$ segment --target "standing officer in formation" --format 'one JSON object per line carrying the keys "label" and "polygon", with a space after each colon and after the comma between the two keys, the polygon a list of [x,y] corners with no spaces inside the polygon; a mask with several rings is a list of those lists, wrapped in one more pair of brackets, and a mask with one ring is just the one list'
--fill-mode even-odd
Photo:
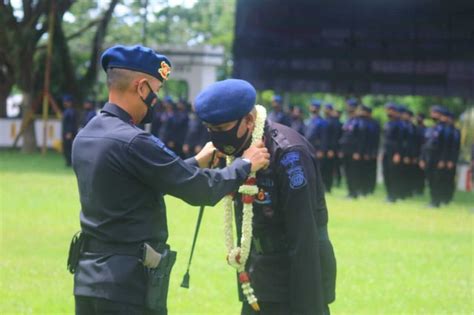
{"label": "standing officer in formation", "polygon": [[412,196],[416,186],[416,180],[414,176],[416,173],[417,158],[416,151],[417,138],[416,127],[412,121],[413,119],[413,112],[404,106],[402,105],[399,110],[400,112],[400,120],[402,133],[401,134],[401,145],[400,154],[401,158],[400,169],[400,174],[397,175],[400,177],[400,184],[399,195],[400,199],[404,199]]}
{"label": "standing officer in formation", "polygon": [[[270,165],[267,169],[257,172],[257,184],[260,192],[253,203],[253,236],[251,252],[247,263],[252,286],[259,303],[261,315],[316,314],[329,314],[328,304],[335,300],[336,264],[334,254],[327,230],[328,215],[316,152],[306,139],[294,130],[268,119],[264,131],[265,145],[271,154]],[[211,139],[217,148],[223,150],[228,147],[241,148],[229,154],[239,156],[242,149],[249,145],[255,124],[257,113],[255,109],[256,90],[247,81],[231,79],[215,83],[206,88],[195,100],[196,114],[208,125]],[[234,200],[237,218],[242,216],[242,200],[237,194]],[[257,314],[245,301],[242,308],[242,315]]]}
{"label": "standing officer in formation", "polygon": [[332,187],[333,183],[333,178],[337,172],[338,164],[337,160],[338,158],[339,145],[339,141],[341,134],[342,129],[342,125],[339,120],[334,114],[335,110],[332,104],[325,104],[324,111],[327,123],[327,150],[325,163],[326,171],[325,188],[327,192],[331,192]]}
{"label": "standing officer in formation", "polygon": [[119,45],[106,49],[101,58],[102,65],[107,74],[109,101],[98,116],[87,124],[79,133],[73,144],[73,165],[78,184],[81,205],[80,220],[82,232],[81,237],[73,239],[68,262],[71,271],[75,271],[74,290],[77,314],[166,314],[166,300],[169,277],[176,253],[171,251],[166,243],[168,238],[167,215],[163,196],[168,193],[194,205],[214,205],[225,195],[237,189],[250,173],[268,165],[269,153],[262,145],[248,148],[233,164],[222,170],[201,169],[210,162],[213,149],[211,144],[194,158],[183,161],[158,138],[136,127],[137,123],[147,123],[151,121],[157,97],[155,92],[159,91],[170,74],[171,64],[167,58],[143,46],[123,46]]}
{"label": "standing officer in formation", "polygon": [[306,131],[306,126],[303,119],[303,114],[301,108],[298,106],[294,106],[291,112],[292,115],[291,120],[291,128],[295,130],[302,135],[304,135]]}
{"label": "standing officer in formation", "polygon": [[414,194],[419,195],[423,195],[425,186],[425,182],[426,178],[424,172],[419,165],[419,161],[421,153],[421,149],[423,146],[425,137],[426,127],[424,123],[425,115],[422,113],[418,113],[416,116],[416,134],[415,155],[417,159],[416,163],[414,167],[414,173],[413,177],[414,181]]}
{"label": "standing officer in formation", "polygon": [[276,95],[273,97],[272,104],[272,109],[273,109],[268,115],[268,119],[277,123],[278,123],[282,124],[286,126],[290,126],[291,125],[291,121],[290,119],[283,109],[282,98],[280,95]]}
{"label": "standing officer in formation", "polygon": [[326,190],[331,187],[330,182],[331,173],[326,162],[326,155],[328,144],[328,128],[327,121],[320,116],[321,100],[312,100],[310,108],[311,118],[309,122],[307,127],[305,136],[308,141],[313,145],[316,151],[316,158],[318,159],[321,171],[322,179]]}
{"label": "standing officer in formation", "polygon": [[359,174],[358,163],[360,160],[360,149],[361,145],[359,141],[360,137],[360,126],[356,114],[358,103],[356,99],[349,99],[346,103],[346,108],[348,119],[343,125],[342,130],[342,134],[339,142],[341,147],[340,156],[342,160],[348,189],[348,198],[358,198],[358,179]]}
{"label": "standing officer in formation", "polygon": [[199,118],[193,110],[189,115],[189,123],[187,133],[184,141],[183,148],[183,153],[185,157],[189,157],[194,155],[201,151],[205,144],[209,141],[209,137],[207,129]]}
{"label": "standing officer in formation", "polygon": [[365,105],[361,105],[358,121],[359,127],[359,136],[361,145],[360,154],[360,160],[358,169],[360,169],[359,176],[359,185],[358,190],[359,194],[364,195],[372,194],[374,192],[376,184],[377,168],[377,162],[380,134],[380,127],[378,122],[372,118],[372,109]]}
{"label": "standing officer in formation", "polygon": [[81,121],[80,126],[80,128],[84,128],[90,120],[96,116],[96,112],[94,106],[94,102],[91,100],[85,100],[83,104],[83,112]]}
{"label": "standing officer in formation", "polygon": [[454,195],[455,189],[455,185],[456,167],[459,156],[460,150],[461,137],[460,130],[454,126],[455,120],[453,113],[447,112],[443,119],[445,123],[445,140],[446,146],[444,152],[444,158],[446,162],[444,173],[444,176],[442,181],[443,185],[443,196],[441,202],[447,204],[451,202]]}
{"label": "standing officer in formation", "polygon": [[73,107],[73,97],[70,95],[63,95],[63,103],[64,109],[62,119],[62,136],[63,152],[66,162],[66,166],[71,167],[71,156],[72,144],[75,137],[77,133],[77,129],[78,119],[76,110]]}

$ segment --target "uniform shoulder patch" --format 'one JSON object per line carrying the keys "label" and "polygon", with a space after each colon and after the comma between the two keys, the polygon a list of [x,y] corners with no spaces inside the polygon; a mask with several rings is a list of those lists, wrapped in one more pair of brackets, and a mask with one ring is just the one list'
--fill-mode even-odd
{"label": "uniform shoulder patch", "polygon": [[176,153],[175,153],[170,149],[158,138],[152,135],[151,134],[151,138],[154,143],[162,150],[173,157],[174,158],[178,157],[177,156]]}
{"label": "uniform shoulder patch", "polygon": [[289,183],[291,189],[298,189],[305,186],[307,182],[301,160],[300,152],[296,151],[292,151],[285,153],[282,157],[280,161],[281,164],[285,170],[288,177]]}

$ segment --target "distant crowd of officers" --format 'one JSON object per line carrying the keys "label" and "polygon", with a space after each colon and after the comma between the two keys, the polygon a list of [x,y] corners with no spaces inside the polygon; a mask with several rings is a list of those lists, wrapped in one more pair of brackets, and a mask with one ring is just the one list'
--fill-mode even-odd
{"label": "distant crowd of officers", "polygon": [[[330,193],[333,185],[340,186],[342,174],[346,177],[348,198],[356,198],[374,193],[376,187],[378,158],[382,158],[383,176],[388,202],[393,202],[413,196],[423,194],[427,182],[430,193],[430,207],[436,207],[449,203],[454,196],[456,168],[460,147],[460,132],[455,126],[454,115],[442,106],[433,106],[430,111],[430,118],[434,121],[430,128],[425,126],[426,117],[421,113],[415,114],[405,106],[390,103],[384,106],[389,119],[382,131],[378,121],[372,118],[372,109],[353,99],[346,100],[346,120],[341,122],[342,111],[336,110],[333,104],[324,104],[319,100],[312,100],[309,107],[310,117],[305,119],[302,109],[295,105],[285,110],[281,96],[275,95],[272,101],[272,108],[268,115],[268,119],[297,130],[315,147],[326,191]],[[156,107],[150,132],[161,139],[166,145],[181,157],[185,158],[195,155],[209,139],[207,129],[192,111],[189,103],[181,99],[176,102],[170,97],[165,97]],[[84,127],[96,114],[93,103],[89,101],[84,102],[82,115],[79,117],[72,105],[72,98],[66,96],[62,99],[65,109],[63,113],[63,150],[67,165],[71,165],[71,154],[72,142],[79,128]]]}

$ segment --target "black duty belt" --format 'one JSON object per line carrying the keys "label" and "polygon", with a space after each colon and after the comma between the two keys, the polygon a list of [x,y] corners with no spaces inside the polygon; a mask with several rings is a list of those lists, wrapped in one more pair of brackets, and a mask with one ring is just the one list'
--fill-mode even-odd
{"label": "black duty belt", "polygon": [[[113,242],[107,242],[94,238],[86,237],[83,247],[83,252],[87,252],[109,254],[129,256],[134,256],[140,258],[144,257],[144,246],[144,242],[125,243]],[[160,253],[166,248],[166,245],[162,243],[157,243],[145,242],[147,243]]]}

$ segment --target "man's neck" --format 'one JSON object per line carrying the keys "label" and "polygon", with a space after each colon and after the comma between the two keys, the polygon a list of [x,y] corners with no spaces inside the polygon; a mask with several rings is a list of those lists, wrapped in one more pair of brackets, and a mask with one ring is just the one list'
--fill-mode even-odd
{"label": "man's neck", "polygon": [[138,119],[138,115],[134,109],[133,103],[125,94],[121,94],[109,93],[109,99],[108,101],[116,105],[128,113],[131,117],[134,124],[138,124],[139,123]]}

